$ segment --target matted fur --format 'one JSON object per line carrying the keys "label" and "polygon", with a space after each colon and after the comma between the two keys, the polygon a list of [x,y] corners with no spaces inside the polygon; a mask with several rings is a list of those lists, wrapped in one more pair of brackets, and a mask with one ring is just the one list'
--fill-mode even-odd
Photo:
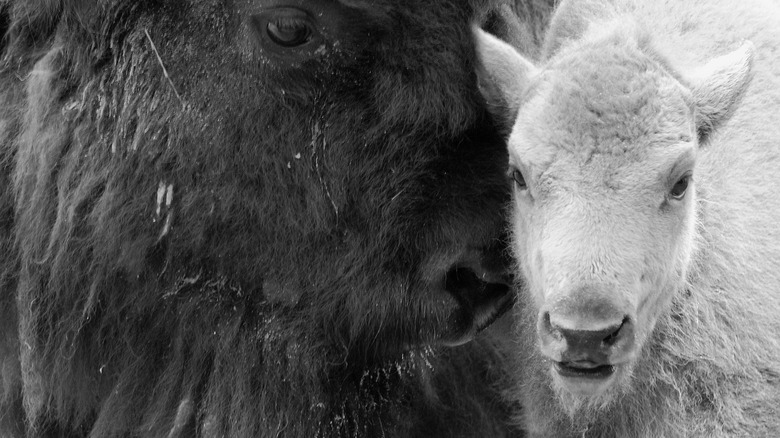
{"label": "matted fur", "polygon": [[[351,14],[327,55],[281,66],[251,47],[239,8],[259,3],[191,0],[0,0],[0,26],[5,32],[0,69],[0,356],[0,436],[222,436],[233,437],[312,436],[503,436],[519,433],[508,424],[509,407],[499,402],[496,387],[505,359],[489,335],[453,349],[429,345],[437,335],[440,298],[429,290],[430,277],[470,246],[495,245],[502,222],[504,147],[475,89],[468,23],[503,2],[446,0],[349,1]],[[548,5],[537,1],[521,4],[531,12],[519,25],[535,36]]]}
{"label": "matted fur", "polygon": [[[656,113],[670,95],[690,103],[691,96],[683,87],[697,87],[695,68],[738,48],[746,39],[754,43],[753,78],[740,103],[725,105],[736,112],[711,113],[711,108],[696,107],[700,140],[694,173],[696,214],[689,263],[684,249],[678,259],[659,261],[609,260],[617,254],[603,254],[603,264],[652,274],[654,265],[672,264],[675,272],[688,272],[667,302],[658,303],[660,314],[625,382],[618,382],[615,392],[587,400],[554,390],[549,361],[540,354],[537,338],[538,304],[530,291],[522,294],[518,307],[518,382],[507,394],[525,408],[517,418],[536,437],[780,437],[780,227],[776,218],[780,210],[780,57],[780,4],[770,1],[563,1],[553,18],[544,47],[546,62],[538,71],[515,61],[515,76],[530,78],[521,94],[503,100],[543,109],[548,124],[520,138],[546,144],[549,150],[518,143],[515,147],[535,156],[519,157],[543,164],[526,177],[530,181],[563,168],[559,163],[579,163],[580,169],[591,169],[610,160],[634,169],[635,179],[591,181],[587,170],[545,184],[576,184],[593,199],[604,196],[602,204],[577,207],[583,214],[579,228],[587,230],[589,225],[616,222],[604,239],[624,239],[633,229],[636,242],[663,231],[650,228],[617,219],[612,216],[655,210],[617,195],[634,189],[639,203],[645,199],[645,186],[658,169],[643,149],[625,140],[657,138],[689,114]],[[526,269],[540,269],[537,261],[525,254],[526,240],[514,243]],[[670,77],[679,81],[679,90],[659,90],[658,85],[671,83]],[[546,234],[566,236],[567,230],[544,230]],[[583,238],[580,230],[571,230],[569,239]],[[558,239],[561,249],[578,243]],[[724,88],[740,88],[745,84],[725,83]],[[541,104],[538,96],[554,96]],[[589,251],[603,250],[596,244]],[[730,95],[740,97],[741,89]]]}

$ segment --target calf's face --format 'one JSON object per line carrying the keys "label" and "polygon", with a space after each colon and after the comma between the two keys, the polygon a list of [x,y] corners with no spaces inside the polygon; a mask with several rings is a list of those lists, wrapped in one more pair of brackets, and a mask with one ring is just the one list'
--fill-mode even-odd
{"label": "calf's face", "polygon": [[568,408],[605,405],[617,392],[628,389],[633,368],[662,311],[666,310],[673,295],[684,286],[696,239],[696,196],[694,180],[697,152],[713,128],[729,112],[748,81],[750,50],[749,45],[709,66],[703,78],[689,85],[631,36],[620,33],[578,46],[555,56],[542,70],[535,67],[488,35],[476,32],[489,97],[498,95],[515,107],[516,116],[509,142],[508,174],[513,181],[512,248],[524,280],[524,320],[535,329],[538,347],[547,364],[554,388]]}

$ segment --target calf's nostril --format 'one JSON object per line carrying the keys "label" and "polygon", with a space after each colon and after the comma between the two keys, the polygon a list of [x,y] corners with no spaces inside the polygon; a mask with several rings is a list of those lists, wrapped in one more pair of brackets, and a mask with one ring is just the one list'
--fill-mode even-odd
{"label": "calf's nostril", "polygon": [[582,363],[607,364],[621,360],[633,349],[634,335],[633,324],[630,317],[626,316],[616,320],[601,321],[597,318],[587,318],[585,314],[574,317],[571,315],[563,316],[555,313],[545,312],[540,315],[538,327],[542,349],[545,355],[559,362],[572,362],[585,361]]}
{"label": "calf's nostril", "polygon": [[560,333],[561,337],[565,339],[569,349],[576,349],[597,351],[601,349],[610,347],[620,340],[623,324],[620,324],[615,324],[599,330],[574,330],[553,326],[554,330]]}
{"label": "calf's nostril", "polygon": [[611,333],[604,337],[602,341],[606,346],[612,346],[618,342],[621,338],[628,330],[624,330],[625,327],[630,324],[628,317],[625,317],[619,326]]}

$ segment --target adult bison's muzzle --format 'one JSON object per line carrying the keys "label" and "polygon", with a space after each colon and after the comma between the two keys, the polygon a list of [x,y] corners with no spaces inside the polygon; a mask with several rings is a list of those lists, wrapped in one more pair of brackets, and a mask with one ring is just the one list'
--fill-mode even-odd
{"label": "adult bison's muzzle", "polygon": [[513,305],[513,295],[510,288],[511,280],[507,272],[503,251],[497,247],[485,249],[468,249],[461,253],[449,267],[439,271],[431,281],[432,296],[440,298],[441,306],[437,312],[437,327],[433,330],[435,338],[434,343],[449,346],[461,345],[473,339],[476,334],[487,327],[508,310]]}

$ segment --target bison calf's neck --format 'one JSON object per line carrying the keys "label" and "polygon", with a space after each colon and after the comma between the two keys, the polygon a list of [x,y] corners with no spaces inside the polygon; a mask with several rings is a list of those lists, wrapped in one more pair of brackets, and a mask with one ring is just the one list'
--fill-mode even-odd
{"label": "bison calf's neck", "polygon": [[780,45],[780,8],[772,2],[750,1],[737,6],[725,1],[710,2],[700,16],[689,1],[654,2],[565,0],[557,8],[544,44],[545,62],[539,67],[496,39],[476,29],[482,90],[514,117],[509,142],[509,179],[513,181],[512,246],[523,282],[518,306],[519,382],[513,395],[524,404],[523,421],[533,436],[568,437],[727,436],[774,436],[780,434],[780,320],[776,317],[780,307],[780,228],[774,216],[780,211],[778,128],[780,62],[770,54]]}

